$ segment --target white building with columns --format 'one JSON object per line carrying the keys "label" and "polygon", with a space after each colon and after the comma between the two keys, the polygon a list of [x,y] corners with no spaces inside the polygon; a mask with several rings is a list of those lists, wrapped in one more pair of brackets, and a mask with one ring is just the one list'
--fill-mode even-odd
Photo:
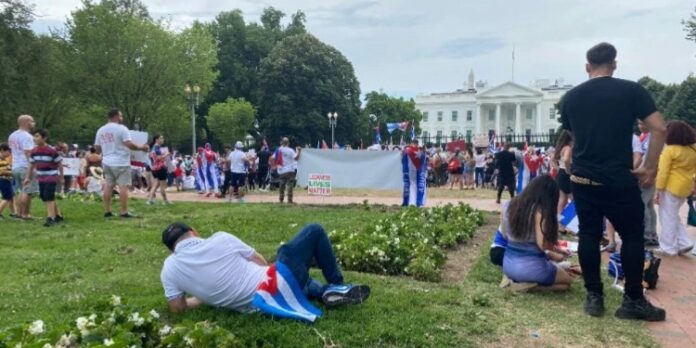
{"label": "white building with columns", "polygon": [[487,135],[494,130],[497,135],[514,134],[522,135],[543,134],[553,134],[559,126],[555,105],[572,86],[563,84],[561,79],[552,84],[545,80],[538,80],[532,88],[512,82],[508,82],[488,88],[483,82],[474,83],[473,72],[470,72],[466,88],[447,93],[434,93],[427,95],[420,95],[415,98],[416,108],[424,115],[420,127],[422,131],[421,136],[425,138],[438,138],[445,139],[464,138],[479,135]]}

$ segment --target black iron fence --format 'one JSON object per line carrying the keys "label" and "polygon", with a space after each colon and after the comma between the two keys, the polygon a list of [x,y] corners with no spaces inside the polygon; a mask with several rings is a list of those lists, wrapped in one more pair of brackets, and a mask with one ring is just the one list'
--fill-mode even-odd
{"label": "black iron fence", "polygon": [[[494,146],[499,146],[505,144],[510,144],[511,146],[520,148],[527,144],[528,146],[541,147],[545,147],[554,146],[557,138],[557,133],[531,133],[527,134],[503,134],[496,136]],[[478,140],[479,145],[481,145],[481,137],[473,135],[461,135],[456,137],[446,136],[436,136],[426,135],[418,138],[422,144],[432,144],[436,146],[445,146],[449,143],[455,141],[464,141],[468,146],[475,147],[474,141]],[[490,136],[483,136],[486,140],[486,148],[490,140]]]}

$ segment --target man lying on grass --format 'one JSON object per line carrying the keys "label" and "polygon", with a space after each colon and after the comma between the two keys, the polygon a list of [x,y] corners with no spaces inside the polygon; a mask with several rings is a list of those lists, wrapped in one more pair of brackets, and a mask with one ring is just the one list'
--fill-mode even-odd
{"label": "man lying on grass", "polygon": [[[178,312],[196,307],[202,303],[246,313],[259,309],[272,315],[312,321],[322,313],[307,301],[307,297],[318,299],[328,308],[344,304],[360,304],[369,297],[370,289],[365,285],[346,285],[329,240],[322,226],[315,224],[307,225],[289,242],[278,248],[275,264],[269,266],[262,255],[230,233],[218,232],[206,239],[201,238],[194,229],[182,223],[177,222],[170,225],[163,231],[162,241],[172,253],[165,261],[160,276],[171,311]],[[324,285],[309,276],[308,270],[315,259],[329,285]]]}

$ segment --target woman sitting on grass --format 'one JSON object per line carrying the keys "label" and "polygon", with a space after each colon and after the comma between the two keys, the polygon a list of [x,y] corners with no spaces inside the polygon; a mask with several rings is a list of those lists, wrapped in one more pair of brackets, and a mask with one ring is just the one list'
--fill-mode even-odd
{"label": "woman sitting on grass", "polygon": [[550,175],[541,175],[530,182],[523,192],[511,201],[508,209],[510,229],[507,233],[508,243],[503,262],[503,272],[511,280],[518,283],[532,283],[555,290],[568,290],[573,279],[569,272],[555,263],[563,261],[568,255],[557,251],[555,247],[558,240],[558,221],[556,213],[559,196],[559,186]]}

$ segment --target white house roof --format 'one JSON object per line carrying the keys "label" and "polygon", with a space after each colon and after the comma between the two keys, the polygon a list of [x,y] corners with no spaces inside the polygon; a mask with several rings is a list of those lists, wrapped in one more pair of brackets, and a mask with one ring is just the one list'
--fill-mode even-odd
{"label": "white house roof", "polygon": [[477,94],[477,99],[500,98],[507,98],[534,97],[542,97],[543,93],[542,92],[529,87],[523,86],[510,81],[483,91]]}

